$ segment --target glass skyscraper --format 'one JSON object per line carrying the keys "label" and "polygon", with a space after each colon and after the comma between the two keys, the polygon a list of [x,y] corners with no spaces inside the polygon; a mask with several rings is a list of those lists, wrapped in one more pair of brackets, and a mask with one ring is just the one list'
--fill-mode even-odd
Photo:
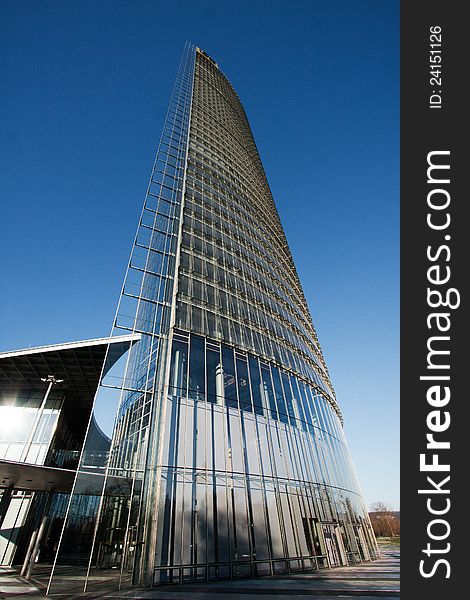
{"label": "glass skyscraper", "polygon": [[[377,548],[343,432],[342,417],[306,301],[245,112],[234,89],[210,55],[187,44],[182,59],[137,230],[114,324],[113,335],[131,332],[141,337],[100,381],[92,421],[104,428],[117,407],[108,459],[103,467],[87,464],[96,438],[89,429],[58,545],[50,587],[63,582],[64,565],[75,564],[92,590],[93,569],[108,570],[120,585],[151,585],[192,580],[261,575],[352,564],[377,557]],[[100,498],[94,515],[79,516],[84,495]],[[73,542],[79,537],[79,552]]]}

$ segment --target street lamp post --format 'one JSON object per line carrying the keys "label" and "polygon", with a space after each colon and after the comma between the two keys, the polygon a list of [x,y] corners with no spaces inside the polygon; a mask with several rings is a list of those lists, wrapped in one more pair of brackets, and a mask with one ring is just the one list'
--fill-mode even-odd
{"label": "street lamp post", "polygon": [[[48,517],[44,514],[39,529],[34,531],[29,545],[21,573],[28,581],[31,578],[35,563],[40,550],[42,538],[44,537],[48,523]],[[58,379],[53,375],[49,375],[40,381],[48,384],[48,386],[39,408],[36,414],[26,443],[22,455],[22,460],[26,462],[35,437],[40,425],[47,401],[53,386],[63,382],[63,379]]]}
{"label": "street lamp post", "polygon": [[36,434],[44,412],[49,395],[53,386],[60,383],[64,381],[63,379],[58,379],[53,375],[49,375],[46,377],[41,379],[41,381],[49,383],[47,389],[42,401],[39,409],[35,417],[28,440],[23,450],[22,457],[21,461],[27,462],[27,458],[33,442],[34,438]]}

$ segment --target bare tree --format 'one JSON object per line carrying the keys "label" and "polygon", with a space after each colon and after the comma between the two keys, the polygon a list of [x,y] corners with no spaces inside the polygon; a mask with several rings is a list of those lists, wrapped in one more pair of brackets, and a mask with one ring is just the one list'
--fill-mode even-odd
{"label": "bare tree", "polygon": [[393,510],[393,507],[381,501],[378,501],[371,504],[369,514],[376,537],[397,537],[400,533],[400,520],[399,513]]}

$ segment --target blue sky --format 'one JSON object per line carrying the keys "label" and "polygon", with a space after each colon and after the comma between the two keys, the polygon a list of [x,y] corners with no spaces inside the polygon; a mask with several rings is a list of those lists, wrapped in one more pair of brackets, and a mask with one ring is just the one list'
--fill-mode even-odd
{"label": "blue sky", "polygon": [[191,41],[211,54],[231,81],[245,106],[302,282],[345,419],[346,432],[367,503],[382,500],[399,508],[399,0],[260,1],[113,1],[3,0],[0,6],[0,79],[1,241],[0,350],[4,350],[108,335],[173,82],[185,40]]}

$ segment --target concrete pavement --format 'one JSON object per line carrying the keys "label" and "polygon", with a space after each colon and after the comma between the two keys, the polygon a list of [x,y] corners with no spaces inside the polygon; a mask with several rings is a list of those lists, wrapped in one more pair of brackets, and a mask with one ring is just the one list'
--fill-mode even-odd
{"label": "concrete pavement", "polygon": [[[285,575],[239,580],[190,583],[183,585],[170,585],[147,590],[129,590],[118,592],[107,591],[105,585],[97,583],[95,590],[84,595],[72,592],[54,593],[49,597],[58,599],[87,598],[91,599],[178,600],[254,600],[255,596],[261,596],[267,599],[286,600],[293,598],[297,600],[330,600],[336,598],[344,600],[380,598],[386,600],[398,599],[400,594],[399,571],[399,548],[384,550],[382,558],[376,561],[351,567],[341,567],[309,573],[293,573]],[[40,569],[35,579],[36,585],[31,585],[18,576],[14,571],[6,569],[0,572],[0,599],[15,596],[25,596],[29,599],[45,599]]]}

